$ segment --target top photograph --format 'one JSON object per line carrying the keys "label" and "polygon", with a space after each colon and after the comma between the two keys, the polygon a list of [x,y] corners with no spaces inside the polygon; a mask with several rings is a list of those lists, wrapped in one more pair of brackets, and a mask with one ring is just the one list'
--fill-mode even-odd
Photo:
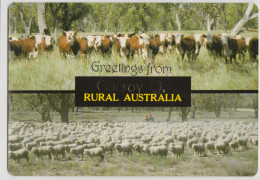
{"label": "top photograph", "polygon": [[75,76],[125,76],[129,77],[142,76],[191,76],[191,90],[258,90],[258,7],[252,3],[12,3],[8,10],[8,35],[7,39],[8,53],[8,90],[75,90]]}

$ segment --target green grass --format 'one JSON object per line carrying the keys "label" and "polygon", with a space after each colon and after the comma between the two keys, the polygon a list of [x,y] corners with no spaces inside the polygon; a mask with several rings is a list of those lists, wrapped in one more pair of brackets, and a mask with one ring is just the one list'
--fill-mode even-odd
{"label": "green grass", "polygon": [[[78,58],[65,59],[59,55],[58,48],[56,46],[54,52],[50,53],[42,53],[37,56],[38,61],[22,58],[10,59],[9,64],[9,90],[74,90],[75,86],[75,76],[130,76],[135,75],[135,73],[129,72],[124,73],[120,72],[115,73],[109,72],[104,72],[104,69],[95,72],[91,69],[91,64],[96,61],[100,61],[99,65],[110,65],[121,64],[133,66],[135,64],[143,67],[143,72],[137,74],[136,76],[146,76],[147,72],[147,65],[148,61],[145,65],[140,54],[137,58],[127,60],[126,57],[121,58],[113,52],[111,57],[104,57],[100,54],[93,53],[86,61],[83,61]],[[176,54],[168,52],[167,54],[156,56],[155,66],[169,67],[173,68],[170,73],[158,73],[154,72],[148,75],[151,76],[191,76],[192,86],[192,90],[210,90],[214,89],[223,90],[244,90],[248,89],[252,90],[258,88],[258,65],[249,61],[248,52],[246,55],[246,61],[242,63],[238,59],[236,64],[228,64],[226,65],[223,59],[219,59],[215,60],[209,56],[207,51],[203,46],[197,60],[198,61],[188,63],[186,56],[184,61],[177,61]],[[183,32],[188,35],[194,33],[190,31]],[[84,33],[79,33],[78,36],[84,36]],[[246,36],[252,35],[252,33],[247,33]],[[195,34],[198,31],[194,31]]]}

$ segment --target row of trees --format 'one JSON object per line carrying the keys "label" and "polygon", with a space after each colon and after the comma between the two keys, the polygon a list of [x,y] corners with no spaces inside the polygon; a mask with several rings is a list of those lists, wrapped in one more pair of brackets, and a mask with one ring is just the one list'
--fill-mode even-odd
{"label": "row of trees", "polygon": [[[192,96],[191,107],[177,107],[173,108],[161,107],[120,107],[116,108],[102,107],[85,107],[80,110],[87,111],[101,111],[105,110],[141,112],[145,111],[154,110],[160,110],[166,113],[166,117],[168,115],[167,121],[170,121],[172,116],[172,111],[178,111],[180,117],[182,121],[188,121],[188,116],[191,112],[191,118],[194,119],[196,118],[196,112],[203,111],[214,112],[216,118],[221,117],[221,111],[228,111],[231,118],[232,112],[238,108],[247,108],[254,109],[256,119],[258,116],[258,94],[193,94]],[[42,121],[52,121],[51,112],[54,111],[59,113],[61,117],[61,121],[65,123],[69,123],[69,112],[74,111],[78,111],[78,107],[75,107],[74,94],[58,93],[50,93],[52,94],[44,93],[39,93],[35,94],[10,94],[9,99],[9,109],[11,112],[18,111],[34,111],[38,112],[41,116]]]}
{"label": "row of trees", "polygon": [[57,31],[75,29],[84,32],[103,32],[132,31],[141,31],[145,32],[150,31],[185,30],[211,30],[220,29],[225,31],[234,27],[240,20],[244,18],[240,31],[245,25],[248,28],[258,28],[258,23],[256,19],[258,16],[258,9],[254,4],[238,3],[12,3],[9,9],[9,31],[12,33],[26,33],[28,36],[31,32],[42,33],[45,28],[51,29],[55,36]]}

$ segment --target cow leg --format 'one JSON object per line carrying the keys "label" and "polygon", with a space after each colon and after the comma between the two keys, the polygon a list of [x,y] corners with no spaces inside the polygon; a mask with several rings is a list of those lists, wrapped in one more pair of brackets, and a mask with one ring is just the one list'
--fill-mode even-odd
{"label": "cow leg", "polygon": [[188,64],[190,61],[190,59],[191,53],[188,52],[187,54],[188,60]]}
{"label": "cow leg", "polygon": [[182,56],[182,61],[184,59],[185,53],[183,53]]}

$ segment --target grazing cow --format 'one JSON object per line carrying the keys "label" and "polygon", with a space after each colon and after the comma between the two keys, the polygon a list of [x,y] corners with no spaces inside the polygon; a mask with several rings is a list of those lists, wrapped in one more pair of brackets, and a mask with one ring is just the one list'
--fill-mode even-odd
{"label": "grazing cow", "polygon": [[164,54],[165,53],[167,49],[166,44],[166,39],[167,33],[159,33],[160,39],[161,44],[159,48],[159,52],[160,54]]}
{"label": "grazing cow", "polygon": [[32,38],[26,38],[21,41],[22,43],[22,50],[21,48],[22,54],[27,55],[28,55],[29,59],[31,59],[31,57],[35,59],[38,53],[36,46],[35,47],[36,41],[34,36],[30,37]]}
{"label": "grazing cow", "polygon": [[100,49],[101,52],[101,47],[103,36],[99,35],[98,35],[94,37],[96,38],[95,39],[94,48],[96,51],[97,53]]}
{"label": "grazing cow", "polygon": [[87,38],[76,38],[76,41],[79,43],[80,47],[80,55],[82,59],[85,59],[87,54],[89,51],[88,46],[88,42]]}
{"label": "grazing cow", "polygon": [[91,35],[88,35],[90,36],[87,36],[88,48],[88,53],[91,54],[91,53],[94,49],[95,41],[96,40],[95,36]]}
{"label": "grazing cow", "polygon": [[139,44],[139,40],[137,36],[135,35],[134,35],[129,39],[129,43],[127,43],[129,49],[128,52],[127,56],[129,59],[130,55],[133,59],[134,54],[137,53],[138,55],[140,46]]}
{"label": "grazing cow", "polygon": [[195,40],[193,36],[182,37],[184,36],[179,34],[178,34],[175,36],[176,46],[176,50],[177,54],[182,56],[182,59],[184,59],[185,53],[187,53],[188,61],[189,63],[190,59],[191,55],[193,60],[195,57],[195,48],[196,50]]}
{"label": "grazing cow", "polygon": [[39,35],[35,35],[36,44],[34,45],[37,47],[38,51],[52,51],[54,50],[53,43],[53,37],[48,35],[43,35],[37,34]]}
{"label": "grazing cow", "polygon": [[109,36],[108,35],[104,35],[106,36],[102,37],[101,42],[101,48],[100,46],[101,50],[101,53],[104,55],[106,53],[111,55],[112,51],[112,42]]}
{"label": "grazing cow", "polygon": [[232,60],[233,58],[236,62],[236,55],[238,51],[238,44],[237,40],[230,37],[229,35],[224,34],[221,36],[221,40],[223,49],[223,54],[226,61],[226,65],[228,62],[227,58],[230,57],[230,62],[232,65]]}
{"label": "grazing cow", "polygon": [[256,58],[258,54],[258,38],[251,38],[251,40],[249,42],[249,47],[248,49],[250,57],[250,60],[252,60],[256,62],[257,60],[257,58]]}
{"label": "grazing cow", "polygon": [[205,40],[205,44],[208,51],[209,55],[213,55],[214,59],[217,57],[218,58],[220,58],[222,54],[222,48],[223,50],[222,46],[221,37],[217,35],[208,34],[206,39]]}
{"label": "grazing cow", "polygon": [[77,54],[80,49],[80,45],[78,41],[76,41],[76,37],[77,31],[63,31],[62,35],[59,39],[59,50],[60,54],[64,56],[66,59],[66,56],[72,53],[75,55],[77,55]]}
{"label": "grazing cow", "polygon": [[127,42],[129,38],[128,39],[127,35],[125,35],[122,37],[121,35],[117,37],[117,40],[120,42],[117,44],[120,44],[120,56],[124,56],[122,55],[127,54],[127,49],[126,48]]}
{"label": "grazing cow", "polygon": [[[150,42],[149,49],[150,49],[152,53],[151,52],[152,58],[152,62],[156,61],[155,60],[155,56],[158,54],[160,45],[161,45],[160,38],[160,37],[157,33],[154,38],[153,35],[150,40]],[[148,54],[149,56],[149,53]]]}
{"label": "grazing cow", "polygon": [[14,53],[15,56],[17,56],[21,55],[22,51],[22,40],[13,40],[9,41],[9,43],[10,51]]}
{"label": "grazing cow", "polygon": [[116,37],[114,40],[114,45],[113,48],[114,46],[114,51],[119,54],[120,52],[120,40]]}
{"label": "grazing cow", "polygon": [[147,34],[143,33],[141,34],[139,34],[139,46],[141,50],[142,56],[144,61],[148,59],[148,53],[150,54],[151,52],[149,47],[150,43],[150,41],[151,37]]}
{"label": "grazing cow", "polygon": [[238,50],[237,52],[239,55],[239,59],[241,62],[241,55],[243,59],[243,62],[245,58],[246,46],[245,38],[244,38],[241,36],[234,36],[236,37],[232,37],[232,39],[236,39],[237,41],[238,46]]}
{"label": "grazing cow", "polygon": [[200,33],[201,34],[194,34],[195,41],[196,45],[196,49],[195,52],[196,56],[198,56],[200,51],[200,49],[205,40],[204,38],[206,37],[206,36]]}
{"label": "grazing cow", "polygon": [[170,33],[168,33],[165,39],[165,44],[166,50],[173,51],[174,50],[174,46],[176,45],[175,39],[175,35],[174,35]]}

